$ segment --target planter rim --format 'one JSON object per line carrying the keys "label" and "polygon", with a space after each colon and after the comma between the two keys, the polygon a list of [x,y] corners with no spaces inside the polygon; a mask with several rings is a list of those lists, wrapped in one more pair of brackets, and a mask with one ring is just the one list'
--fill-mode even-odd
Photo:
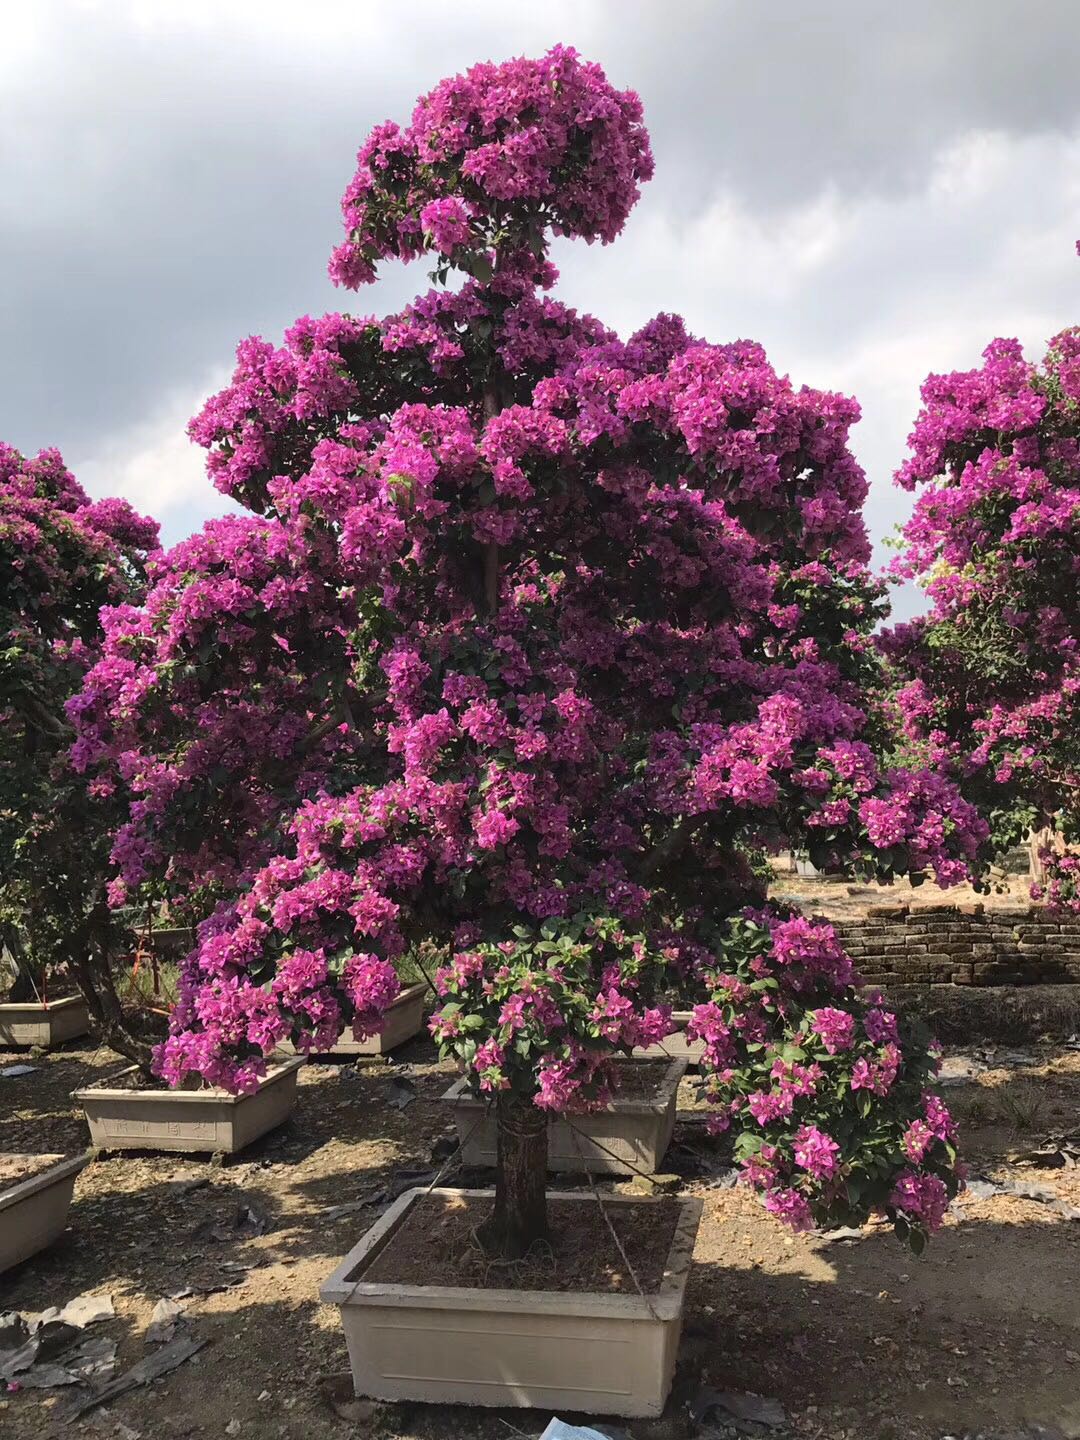
{"label": "planter rim", "polygon": [[275,1057],[274,1063],[260,1082],[258,1090],[249,1094],[233,1094],[218,1087],[208,1087],[200,1090],[158,1089],[127,1089],[114,1087],[111,1082],[136,1072],[139,1068],[134,1065],[126,1067],[104,1081],[81,1087],[71,1092],[71,1098],[84,1102],[88,1099],[121,1099],[129,1101],[136,1097],[157,1096],[168,1098],[170,1102],[203,1103],[210,1101],[232,1105],[236,1105],[278,1082],[288,1074],[304,1065],[307,1057]]}
{"label": "planter rim", "polygon": [[85,1005],[86,1002],[81,994],[75,994],[62,997],[53,1001],[0,1002],[0,1014],[7,1012],[20,1011],[28,1011],[36,1013],[46,1014],[52,1011],[69,1008],[76,1005]]}
{"label": "planter rim", "polygon": [[[375,1300],[382,1305],[415,1308],[418,1301],[433,1309],[459,1310],[463,1307],[526,1314],[542,1312],[579,1317],[602,1317],[649,1321],[678,1319],[682,1306],[704,1200],[698,1197],[678,1196],[680,1211],[660,1288],[648,1296],[591,1292],[540,1291],[377,1283],[349,1279],[358,1267],[386,1245],[414,1203],[429,1194],[494,1199],[495,1190],[446,1187],[430,1190],[418,1186],[404,1193],[372,1226],[321,1286],[318,1294],[322,1303],[346,1306],[353,1301]],[[663,1204],[670,1197],[604,1195],[604,1206],[638,1206]],[[549,1201],[597,1204],[592,1191],[549,1191]]]}
{"label": "planter rim", "polygon": [[[669,1059],[664,1076],[653,1099],[615,1099],[600,1108],[581,1113],[587,1116],[617,1113],[625,1115],[659,1115],[665,1112],[689,1066],[689,1061],[683,1057]],[[468,1092],[468,1079],[461,1077],[439,1099],[464,1108],[485,1108],[489,1102]],[[639,1058],[620,1059],[619,1064],[636,1065],[665,1063],[659,1058]],[[563,1116],[553,1113],[550,1121],[555,1124]]]}
{"label": "planter rim", "polygon": [[89,1155],[82,1154],[71,1157],[57,1156],[58,1163],[43,1171],[0,1192],[0,1212],[68,1177],[82,1170],[89,1161]]}

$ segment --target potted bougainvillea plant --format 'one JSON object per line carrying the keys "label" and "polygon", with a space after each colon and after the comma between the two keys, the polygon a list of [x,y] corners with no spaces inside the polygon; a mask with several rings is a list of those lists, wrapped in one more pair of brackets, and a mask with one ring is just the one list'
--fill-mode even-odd
{"label": "potted bougainvillea plant", "polygon": [[106,648],[78,703],[78,763],[126,790],[130,813],[114,839],[117,902],[147,884],[208,885],[220,897],[184,967],[183,994],[157,1067],[175,1085],[194,1072],[236,1092],[258,1086],[273,1048],[286,1038],[302,1049],[377,1030],[400,987],[397,964],[419,942],[442,948],[431,1032],[496,1118],[498,1160],[494,1192],[409,1193],[383,1217],[322,1291],[342,1307],[358,1389],[370,1394],[655,1414],[669,1386],[697,1211],[694,1201],[546,1193],[548,1120],[605,1106],[626,1082],[617,1060],[672,1030],[672,1002],[689,996],[716,1120],[770,1210],[796,1228],[883,1213],[918,1247],[959,1185],[950,1117],[928,1088],[935,1065],[925,1043],[864,992],[832,928],[768,905],[754,853],[782,844],[880,875],[929,867],[949,883],[979,859],[987,828],[940,769],[884,770],[872,631],[882,609],[861,514],[867,483],[847,444],[856,404],[778,377],[756,343],[708,344],[663,314],[626,340],[553,298],[552,237],[614,241],[653,166],[639,100],[567,48],[538,59],[479,65],[421,98],[406,129],[389,122],[371,133],[343,201],[347,237],[330,260],[333,279],[351,289],[373,281],[379,261],[429,256],[436,287],[391,318],[303,317],[279,346],[243,341],[233,381],[191,424],[217,487],[251,513],[212,522],[159,565],[145,607],[112,612]]}
{"label": "potted bougainvillea plant", "polygon": [[53,449],[29,458],[0,443],[0,945],[5,959],[0,965],[0,1044],[50,1046],[85,1033],[92,1017],[102,1038],[149,1062],[149,1050],[125,1022],[113,983],[113,965],[123,945],[123,927],[112,918],[104,893],[108,870],[108,781],[87,788],[69,762],[74,733],[63,709],[100,653],[100,608],[141,597],[147,554],[157,546],[157,527],[118,498],[92,502]]}
{"label": "potted bougainvillea plant", "polygon": [[[116,498],[92,502],[53,449],[30,458],[0,443],[0,951],[0,1046],[53,1046],[85,1034],[92,1019],[101,1038],[150,1063],[149,1047],[124,1015],[112,979],[123,928],[112,918],[103,891],[108,870],[107,795],[90,792],[71,768],[69,754],[74,735],[63,709],[100,651],[100,607],[140,596],[148,552],[157,546],[157,527]],[[0,1272],[55,1240],[65,1227],[76,1176],[86,1158],[56,1154],[0,1153]]]}
{"label": "potted bougainvillea plant", "polygon": [[[0,738],[0,933],[15,973],[10,992],[0,1004],[0,1044],[56,1044],[83,1034],[92,1025],[99,1039],[133,1063],[119,1078],[75,1093],[86,1107],[95,1144],[231,1150],[287,1115],[297,1062],[281,1062],[275,1095],[242,1105],[229,1093],[174,1098],[165,1088],[149,1091],[149,1103],[181,1108],[182,1123],[149,1121],[138,1107],[152,1076],[153,1040],[165,1032],[139,1005],[125,1004],[116,984],[132,942],[130,922],[113,913],[107,892],[111,832],[123,815],[124,791],[104,772],[85,783],[73,745],[83,677],[102,654],[102,613],[119,613],[141,601],[157,549],[158,527],[117,497],[92,502],[54,449],[28,459],[10,447],[0,446]],[[41,1179],[35,1168],[35,1185],[19,1191],[27,1214],[41,1217]]]}
{"label": "potted bougainvillea plant", "polygon": [[1062,908],[1080,909],[1080,711],[1080,609],[1075,581],[1080,530],[1080,329],[1073,326],[1052,339],[1040,364],[1027,361],[1016,339],[995,339],[975,370],[928,376],[911,441],[911,454],[895,477],[902,487],[919,492],[895,569],[898,578],[923,581],[932,604],[928,614],[887,633],[881,645],[896,671],[898,710],[906,741],[915,753],[957,766],[966,793],[992,821],[992,850],[1000,855],[1032,834],[1041,839],[1033,898]]}

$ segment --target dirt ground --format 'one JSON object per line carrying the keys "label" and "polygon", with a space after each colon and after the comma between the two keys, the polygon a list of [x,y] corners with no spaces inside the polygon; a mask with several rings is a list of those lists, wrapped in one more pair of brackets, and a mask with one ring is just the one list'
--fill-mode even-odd
{"label": "dirt ground", "polygon": [[[681,1440],[755,1433],[812,1440],[940,1440],[946,1436],[1080,1436],[1080,1221],[1067,1218],[1068,1206],[1080,1206],[1080,1168],[1037,1168],[1023,1157],[1047,1138],[1080,1131],[1080,1051],[1036,1046],[1022,1051],[967,1051],[947,1059],[946,1095],[963,1123],[966,1158],[980,1180],[1034,1183],[1066,1206],[1000,1193],[962,1200],[924,1257],[917,1260],[882,1226],[849,1241],[788,1235],[743,1190],[725,1188],[731,1174],[691,1112],[681,1122],[667,1163],[704,1201],[676,1388],[663,1421],[618,1423],[636,1440]],[[423,1040],[398,1051],[399,1063],[356,1068],[313,1063],[301,1070],[298,1107],[289,1124],[225,1166],[194,1157],[128,1154],[100,1158],[80,1173],[68,1230],[60,1242],[0,1278],[0,1310],[37,1311],[90,1291],[111,1294],[117,1315],[93,1330],[119,1341],[118,1372],[153,1351],[144,1338],[156,1302],[185,1288],[183,1328],[209,1343],[170,1375],[66,1426],[60,1420],[71,1391],[26,1389],[0,1396],[0,1435],[6,1440],[52,1440],[76,1435],[134,1437],[234,1436],[273,1440],[319,1440],[363,1434],[377,1440],[503,1440],[540,1434],[549,1415],[406,1405],[351,1408],[345,1402],[347,1358],[336,1311],[318,1305],[317,1287],[393,1194],[437,1170],[447,1149],[447,1120],[437,1098],[452,1079]],[[0,1151],[80,1151],[88,1138],[70,1091],[119,1067],[110,1053],[71,1048],[35,1061],[36,1073],[0,1080]],[[787,1425],[768,1432],[711,1415],[699,1426],[687,1416],[701,1387],[766,1395],[783,1403]],[[1043,1160],[1073,1161],[1068,1145]],[[446,1181],[461,1183],[452,1158]]]}

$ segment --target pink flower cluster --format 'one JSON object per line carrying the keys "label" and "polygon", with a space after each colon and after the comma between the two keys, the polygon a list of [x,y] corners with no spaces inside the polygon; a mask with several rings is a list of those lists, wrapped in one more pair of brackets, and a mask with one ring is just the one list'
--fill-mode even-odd
{"label": "pink flower cluster", "polygon": [[429,248],[460,262],[460,251],[499,255],[508,232],[511,252],[530,242],[540,252],[546,227],[560,234],[612,241],[619,233],[644,181],[652,177],[653,163],[637,95],[614,90],[598,66],[581,61],[574,49],[557,45],[541,59],[475,65],[462,75],[446,79],[418,102],[406,130],[391,121],[376,128],[359,152],[357,170],[341,202],[348,238],[335,250],[329,268],[335,282],[353,288],[374,279],[377,260],[392,256],[408,260]]}
{"label": "pink flower cluster", "polygon": [[[1056,827],[1070,843],[1080,839],[1076,803],[1080,779],[1074,740],[1080,716],[1080,612],[1074,599],[1080,540],[1080,330],[1073,328],[1055,336],[1040,364],[1027,362],[1016,340],[994,340],[976,370],[928,377],[911,442],[911,456],[896,474],[899,484],[919,491],[895,573],[923,580],[934,605],[930,614],[885,636],[882,648],[896,672],[898,714],[908,743],[921,754],[935,756],[961,774],[965,793],[994,820],[990,848],[999,852],[1046,825]],[[1078,902],[1068,854],[1050,860],[1050,875],[1035,897],[1076,909]]]}
{"label": "pink flower cluster", "polygon": [[587,1109],[607,1100],[617,1079],[611,1056],[661,1040],[674,1029],[669,1005],[651,1002],[667,978],[668,956],[649,944],[645,936],[627,931],[616,916],[578,914],[563,920],[547,920],[536,933],[517,926],[514,939],[458,952],[434,977],[441,1003],[431,1020],[431,1031],[445,1053],[455,1055],[480,1092],[489,1093],[532,1082],[538,1107],[556,1111]]}
{"label": "pink flower cluster", "polygon": [[916,1245],[940,1223],[946,1202],[961,1184],[955,1149],[955,1127],[942,1101],[927,1088],[936,1064],[933,1053],[902,1032],[897,1015],[883,1008],[879,994],[857,990],[849,962],[838,962],[835,934],[829,925],[765,910],[734,919],[713,941],[713,956],[700,975],[713,999],[693,1012],[687,1033],[706,1042],[707,1096],[717,1109],[713,1129],[730,1133],[746,1182],[761,1192],[767,1209],[798,1229],[839,1220],[858,1221],[873,1212],[889,1213]]}
{"label": "pink flower cluster", "polygon": [[157,549],[157,527],[118,498],[91,501],[54,450],[44,450],[32,459],[0,443],[0,913],[21,930],[23,962],[40,988],[42,973],[69,963],[74,951],[92,952],[93,919],[108,872],[108,835],[115,784],[109,776],[99,776],[92,787],[83,788],[72,773],[69,752],[72,737],[64,709],[77,710],[79,685],[99,655],[102,642],[100,615],[137,600],[142,592],[148,553]]}
{"label": "pink flower cluster", "polygon": [[[932,864],[951,879],[978,849],[978,822],[947,781],[913,768],[890,775],[873,748],[882,731],[871,638],[881,607],[862,512],[867,483],[848,442],[859,408],[850,398],[792,384],[754,343],[708,344],[664,314],[624,341],[545,294],[556,276],[544,257],[547,231],[607,240],[617,233],[652,166],[638,102],[561,48],[540,60],[477,67],[422,99],[407,130],[382,125],[367,142],[345,201],[348,238],[333,267],[346,284],[370,279],[379,258],[435,251],[471,275],[458,290],[435,290],[382,322],[335,316],[299,321],[280,348],[245,340],[232,382],[192,424],[215,482],[254,513],[212,524],[158,563],[145,607],[116,613],[79,705],[78,760],[95,783],[113,783],[128,809],[113,846],[120,884],[221,900],[190,959],[162,1070],[174,1081],[190,1070],[246,1086],[280,1037],[304,1046],[342,1023],[374,1028],[394,992],[394,968],[417,935],[444,950],[433,1033],[480,1094],[510,1090],[547,1110],[593,1106],[617,1083],[611,1058],[668,1033],[671,1000],[686,993],[717,1078],[718,1119],[775,1148],[776,1185],[818,1209],[840,1203],[839,1172],[859,1162],[852,1134],[907,1092],[908,1058],[887,1085],[888,1044],[864,1034],[851,962],[831,927],[761,909],[738,922],[744,959],[729,965],[731,937],[716,926],[762,896],[746,855],[764,846],[813,846],[884,873]],[[816,1111],[830,1067],[843,1067],[845,1129],[832,1129]],[[872,1084],[852,1090],[853,1066],[865,1061]]]}

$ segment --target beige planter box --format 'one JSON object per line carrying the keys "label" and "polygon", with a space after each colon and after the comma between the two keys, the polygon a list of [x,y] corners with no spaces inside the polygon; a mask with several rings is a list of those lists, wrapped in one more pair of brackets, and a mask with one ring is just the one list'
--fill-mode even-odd
{"label": "beige planter box", "polygon": [[47,1169],[0,1191],[0,1273],[33,1255],[53,1242],[65,1230],[76,1175],[88,1161],[86,1155],[69,1158],[58,1155],[49,1157],[57,1162]]}
{"label": "beige planter box", "polygon": [[[325,1051],[314,1051],[310,1054],[338,1058],[353,1058],[384,1055],[422,1031],[423,1011],[427,986],[425,982],[419,982],[402,991],[387,1010],[384,1027],[381,1032],[364,1040],[356,1040],[347,1028],[335,1044]],[[284,1042],[280,1047],[283,1051],[294,1052],[293,1042]]]}
{"label": "beige planter box", "polygon": [[[193,1153],[236,1153],[285,1121],[294,1106],[298,1071],[304,1061],[297,1057],[274,1062],[255,1094],[235,1096],[214,1087],[195,1090],[126,1089],[105,1084],[75,1090],[72,1097],[84,1106],[93,1145],[106,1150],[140,1149]],[[133,1074],[136,1066],[119,1073]]]}
{"label": "beige planter box", "polygon": [[[601,1110],[551,1120],[548,1137],[548,1170],[554,1172],[627,1174],[656,1172],[670,1143],[675,1125],[678,1086],[687,1068],[686,1059],[672,1059],[655,1096],[649,1099],[617,1098]],[[497,1159],[497,1128],[494,1106],[470,1094],[463,1078],[440,1098],[452,1109],[464,1165],[494,1167]],[[619,1063],[632,1067],[634,1059]]]}
{"label": "beige planter box", "polygon": [[691,1017],[692,1011],[673,1011],[672,1018],[679,1028],[661,1041],[649,1046],[636,1049],[633,1053],[636,1058],[660,1059],[668,1057],[686,1059],[690,1068],[699,1065],[705,1049],[705,1041],[689,1039],[686,1033],[686,1027]]}
{"label": "beige planter box", "polygon": [[53,1047],[88,1033],[90,1026],[87,1005],[82,996],[76,995],[45,1003],[0,1004],[0,1046],[26,1046]]}
{"label": "beige planter box", "polygon": [[[366,1234],[319,1290],[322,1302],[340,1306],[356,1394],[389,1401],[527,1407],[623,1416],[657,1416],[662,1412],[671,1385],[681,1330],[685,1290],[703,1201],[684,1199],[660,1289],[649,1297],[592,1293],[523,1291],[364,1283],[364,1267],[389,1243],[412,1203],[426,1192],[417,1188],[403,1195]],[[566,1192],[548,1197],[551,1204],[596,1205],[589,1192]],[[655,1204],[653,1200],[608,1195],[604,1205]],[[493,1191],[452,1191],[444,1193],[493,1197]]]}

